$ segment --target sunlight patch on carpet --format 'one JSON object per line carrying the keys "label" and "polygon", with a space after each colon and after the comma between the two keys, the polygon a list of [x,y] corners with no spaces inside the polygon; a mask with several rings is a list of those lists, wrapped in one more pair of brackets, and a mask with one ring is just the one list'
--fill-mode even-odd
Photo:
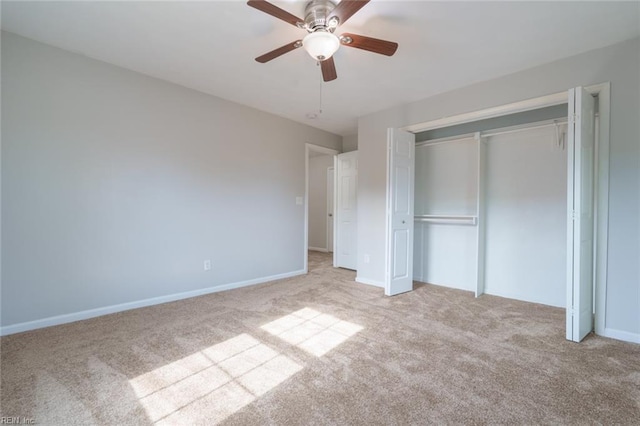
{"label": "sunlight patch on carpet", "polygon": [[151,421],[158,424],[171,424],[218,423],[280,384],[302,369],[300,365],[247,334],[241,334],[233,338],[168,364],[130,380],[130,384]]}
{"label": "sunlight patch on carpet", "polygon": [[307,307],[261,326],[262,329],[318,357],[322,356],[338,346],[363,329],[360,325],[339,319],[331,315],[322,313]]}

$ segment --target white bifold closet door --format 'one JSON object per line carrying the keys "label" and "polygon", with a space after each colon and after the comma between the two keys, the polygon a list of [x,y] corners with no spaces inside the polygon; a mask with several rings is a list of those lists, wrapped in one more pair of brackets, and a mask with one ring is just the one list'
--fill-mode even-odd
{"label": "white bifold closet door", "polygon": [[387,197],[386,204],[387,215],[386,236],[385,295],[390,296],[413,290],[413,260],[414,214],[415,135],[410,133],[396,129],[388,129]]}
{"label": "white bifold closet door", "polygon": [[579,343],[593,328],[593,282],[594,208],[593,201],[594,179],[595,125],[595,101],[592,95],[581,87],[569,90],[568,186],[567,245],[568,256],[567,271],[567,311],[566,338]]}
{"label": "white bifold closet door", "polygon": [[505,133],[487,137],[484,169],[485,211],[485,259],[484,284],[486,293],[525,301],[534,302],[560,307],[566,307],[566,271],[567,253],[566,249],[567,163],[567,152],[558,141],[558,135],[565,131],[564,125],[558,132],[554,125]]}

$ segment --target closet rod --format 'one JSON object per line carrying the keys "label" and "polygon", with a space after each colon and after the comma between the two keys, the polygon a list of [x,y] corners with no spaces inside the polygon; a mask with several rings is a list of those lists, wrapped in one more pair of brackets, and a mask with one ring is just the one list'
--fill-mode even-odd
{"label": "closet rod", "polygon": [[416,147],[421,147],[430,146],[448,143],[465,141],[466,140],[474,139],[476,133],[471,133],[469,134],[459,135],[451,137],[440,138],[431,140],[422,141],[416,143]]}
{"label": "closet rod", "polygon": [[[488,137],[522,131],[532,129],[541,128],[549,126],[554,126],[560,124],[567,124],[567,118],[556,119],[548,120],[516,126],[508,127],[503,130],[487,131],[479,132],[481,137]],[[416,143],[416,147],[437,145],[452,142],[457,142],[475,138],[475,133],[468,133],[470,134],[459,135],[448,137],[418,142]],[[598,112],[594,115],[598,117]]]}
{"label": "closet rod", "polygon": [[448,215],[414,215],[414,221],[419,222],[423,222],[445,224],[472,225],[477,225],[477,216]]}
{"label": "closet rod", "polygon": [[536,125],[530,125],[520,126],[517,128],[508,129],[500,131],[488,132],[480,132],[480,136],[483,138],[513,133],[523,131],[541,128],[554,126],[562,124],[567,124],[568,120],[566,119],[557,119],[550,122],[544,122],[540,124]]}

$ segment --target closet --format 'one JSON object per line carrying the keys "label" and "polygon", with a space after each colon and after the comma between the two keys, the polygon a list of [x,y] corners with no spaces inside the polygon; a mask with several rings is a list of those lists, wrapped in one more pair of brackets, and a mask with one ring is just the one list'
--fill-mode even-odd
{"label": "closet", "polygon": [[[385,294],[390,296],[413,290],[412,278],[433,284],[475,291],[476,297],[485,293],[566,308],[566,339],[579,342],[595,328],[605,332],[609,154],[610,84],[603,83],[595,86],[571,88],[567,91],[396,129],[388,128],[385,257]],[[487,119],[473,121],[474,116]]]}
{"label": "closet", "polygon": [[567,104],[423,133],[416,135],[415,170],[414,280],[471,291],[561,307],[566,307],[567,233]]}

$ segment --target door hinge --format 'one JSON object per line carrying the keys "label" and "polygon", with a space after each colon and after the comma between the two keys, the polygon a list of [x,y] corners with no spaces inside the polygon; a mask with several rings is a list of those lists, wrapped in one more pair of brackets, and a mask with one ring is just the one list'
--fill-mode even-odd
{"label": "door hinge", "polygon": [[579,120],[579,116],[576,112],[568,117],[569,121],[569,124],[574,124]]}

